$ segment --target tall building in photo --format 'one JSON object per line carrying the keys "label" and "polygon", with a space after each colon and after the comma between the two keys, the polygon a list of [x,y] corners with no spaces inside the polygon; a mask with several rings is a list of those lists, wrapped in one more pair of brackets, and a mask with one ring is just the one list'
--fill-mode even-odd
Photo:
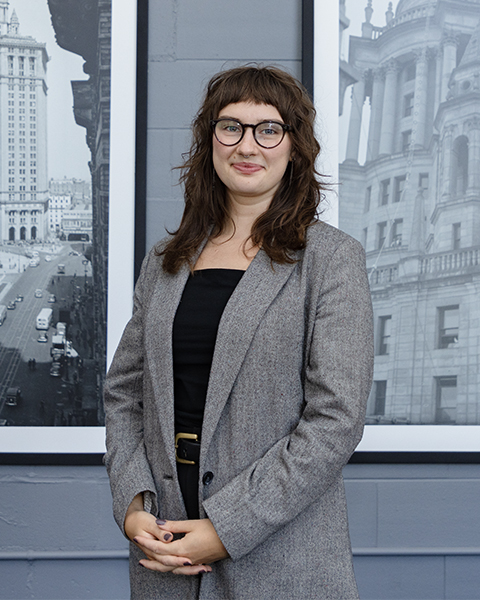
{"label": "tall building in photo", "polygon": [[[109,191],[110,90],[111,28],[111,0],[90,0],[83,2],[66,2],[62,0],[47,0],[58,45],[66,50],[76,53],[85,59],[84,70],[89,76],[88,80],[72,81],[74,112],[77,124],[86,128],[86,141],[91,153],[90,167],[92,178],[91,192],[92,224],[91,233],[93,250],[91,257],[93,273],[94,339],[94,354],[98,394],[100,398],[106,365],[107,288],[108,268],[108,227]],[[99,426],[104,423],[103,403],[99,401],[97,419]]]}
{"label": "tall building in photo", "polygon": [[[346,157],[340,168],[340,227],[361,241],[366,249],[375,316],[376,348],[374,383],[368,407],[368,423],[457,424],[480,424],[480,0],[399,0],[394,14],[392,3],[384,2],[385,18],[383,26],[372,25],[372,1],[368,0],[361,37],[350,37],[349,64],[359,76],[353,87]],[[362,131],[367,141],[366,160],[359,161]]]}
{"label": "tall building in photo", "polygon": [[22,33],[15,10],[9,12],[9,2],[2,0],[0,4],[0,243],[24,240],[44,240],[48,234],[47,210],[48,206],[47,163],[47,95],[46,74],[48,58],[45,45]]}

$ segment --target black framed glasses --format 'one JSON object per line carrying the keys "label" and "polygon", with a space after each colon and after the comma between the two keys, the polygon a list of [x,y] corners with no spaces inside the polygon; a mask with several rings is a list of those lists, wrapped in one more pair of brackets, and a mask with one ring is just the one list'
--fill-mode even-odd
{"label": "black framed glasses", "polygon": [[292,131],[292,126],[272,120],[263,121],[257,124],[245,124],[230,118],[219,118],[221,119],[212,120],[211,123],[216,139],[223,145],[228,146],[233,146],[239,143],[244,137],[246,128],[252,128],[255,141],[260,146],[267,149],[272,149],[279,145],[283,140],[286,132]]}

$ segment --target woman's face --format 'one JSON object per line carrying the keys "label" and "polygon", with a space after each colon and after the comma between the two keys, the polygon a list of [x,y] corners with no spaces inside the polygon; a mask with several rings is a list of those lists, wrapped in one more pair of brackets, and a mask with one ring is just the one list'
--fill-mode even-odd
{"label": "woman's face", "polygon": [[[291,157],[292,147],[290,136],[286,133],[281,143],[274,148],[267,149],[262,147],[255,141],[252,128],[247,127],[241,141],[232,147],[221,144],[213,134],[213,162],[216,173],[227,188],[230,201],[238,202],[242,204],[255,204],[261,202],[270,203],[279,186]],[[280,113],[274,106],[266,104],[257,104],[250,102],[240,102],[227,105],[221,110],[217,118],[231,118],[243,124],[257,124],[261,122],[271,120],[283,123]]]}

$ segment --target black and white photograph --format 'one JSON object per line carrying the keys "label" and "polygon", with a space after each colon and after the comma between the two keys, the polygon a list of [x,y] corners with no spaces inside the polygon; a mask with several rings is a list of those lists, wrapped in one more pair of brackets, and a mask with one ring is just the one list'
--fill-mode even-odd
{"label": "black and white photograph", "polygon": [[[480,36],[479,3],[466,0],[458,2],[407,0],[388,2],[384,0],[340,0],[339,197],[339,227],[360,241],[366,250],[375,321],[375,359],[374,382],[368,405],[367,425],[479,426],[480,420],[480,98],[479,94]],[[408,436],[413,429],[405,427]]]}
{"label": "black and white photograph", "polygon": [[108,252],[111,7],[109,1],[97,0],[75,3],[52,0],[7,0],[0,2],[0,425],[4,427],[94,427],[104,425],[101,393],[106,364],[106,333]]}

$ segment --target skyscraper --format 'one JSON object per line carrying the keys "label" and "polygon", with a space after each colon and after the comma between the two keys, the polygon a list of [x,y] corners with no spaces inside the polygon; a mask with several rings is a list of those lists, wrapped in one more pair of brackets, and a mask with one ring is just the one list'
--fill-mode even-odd
{"label": "skyscraper", "polygon": [[[480,11],[480,0],[399,0],[395,15],[391,3],[385,2],[385,25],[372,25],[372,1],[368,0],[361,37],[350,37],[349,64],[355,71],[346,158],[340,166],[340,227],[359,239],[366,249],[376,324],[376,354],[374,384],[368,410],[370,423],[480,424]],[[365,162],[358,160],[362,129],[368,141]],[[363,108],[368,98],[370,110]]]}
{"label": "skyscraper", "polygon": [[46,71],[48,59],[45,44],[38,42],[30,36],[22,35],[19,21],[14,9],[9,16],[9,1],[0,0],[0,243],[22,240],[44,240],[47,234],[47,220],[48,198],[46,105],[47,101]]}

